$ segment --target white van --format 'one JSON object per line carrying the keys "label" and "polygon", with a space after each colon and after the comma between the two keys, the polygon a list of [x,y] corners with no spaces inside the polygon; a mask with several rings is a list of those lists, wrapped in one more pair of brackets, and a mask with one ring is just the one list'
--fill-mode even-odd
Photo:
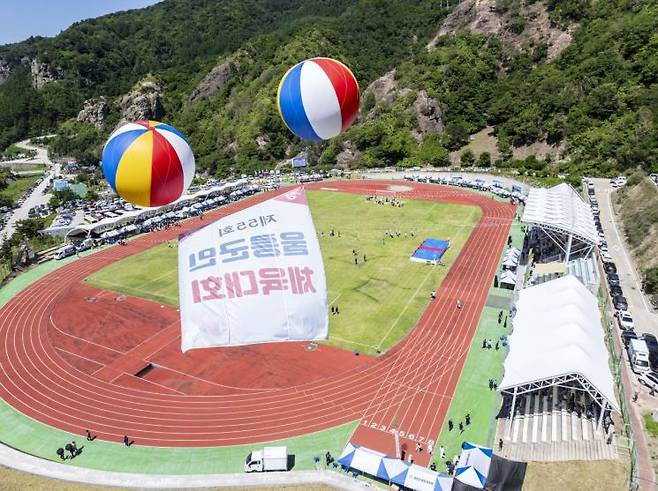
{"label": "white van", "polygon": [[54,255],[54,259],[59,260],[73,255],[77,252],[75,246],[71,245],[68,245],[63,247],[56,251]]}
{"label": "white van", "polygon": [[94,244],[94,240],[91,238],[87,238],[79,244],[76,248],[76,252],[81,252],[92,248]]}
{"label": "white van", "polygon": [[631,339],[628,345],[628,354],[632,369],[635,373],[640,374],[650,371],[649,358],[649,351],[646,342],[641,339]]}

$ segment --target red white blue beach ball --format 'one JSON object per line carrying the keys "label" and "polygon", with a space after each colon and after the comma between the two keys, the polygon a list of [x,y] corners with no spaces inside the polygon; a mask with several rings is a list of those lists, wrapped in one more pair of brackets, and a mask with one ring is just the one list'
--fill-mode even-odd
{"label": "red white blue beach ball", "polygon": [[146,207],[156,207],[165,205],[175,201],[186,191],[195,174],[195,160],[191,149],[185,137],[176,129],[169,125],[154,121],[136,121],[122,126],[111,134],[102,152],[102,168],[106,179],[115,192],[130,203]]}
{"label": "red white blue beach ball", "polygon": [[317,57],[301,62],[290,69],[283,77],[278,87],[277,103],[280,114],[287,127],[296,135],[305,140],[317,141],[330,139],[345,131],[358,115],[360,97],[358,83],[352,72],[342,63],[334,59]]}

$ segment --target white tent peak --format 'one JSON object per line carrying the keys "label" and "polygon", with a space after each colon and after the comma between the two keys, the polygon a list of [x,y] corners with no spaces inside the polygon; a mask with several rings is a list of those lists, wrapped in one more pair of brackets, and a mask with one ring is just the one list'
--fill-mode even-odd
{"label": "white tent peak", "polygon": [[522,221],[554,228],[568,234],[572,234],[587,243],[595,246],[598,242],[598,236],[594,222],[593,215],[590,207],[570,185],[563,183],[551,188],[532,188],[529,193],[523,215]]}

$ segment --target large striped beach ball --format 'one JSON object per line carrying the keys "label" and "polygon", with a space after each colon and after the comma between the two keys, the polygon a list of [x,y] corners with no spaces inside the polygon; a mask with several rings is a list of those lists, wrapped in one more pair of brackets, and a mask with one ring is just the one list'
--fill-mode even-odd
{"label": "large striped beach ball", "polygon": [[195,160],[191,149],[185,137],[176,129],[169,125],[154,121],[138,121],[125,124],[112,133],[105,145],[102,154],[102,168],[106,179],[117,194],[130,203],[146,207],[156,207],[165,205],[177,200],[189,186],[195,174]]}
{"label": "large striped beach ball", "polygon": [[283,77],[278,87],[277,103],[281,117],[292,132],[301,138],[314,141],[330,139],[345,131],[358,115],[360,97],[358,83],[351,71],[342,63],[334,59],[318,57],[304,61],[291,68]]}

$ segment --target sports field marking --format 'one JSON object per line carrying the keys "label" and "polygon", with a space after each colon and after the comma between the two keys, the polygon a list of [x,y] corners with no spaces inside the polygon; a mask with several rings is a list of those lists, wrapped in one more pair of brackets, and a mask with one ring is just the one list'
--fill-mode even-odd
{"label": "sports field marking", "polygon": [[382,338],[376,348],[376,349],[380,350],[382,343],[383,343],[404,314],[411,303],[416,297],[421,288],[424,287],[427,280],[437,265],[433,265],[430,269],[423,280],[419,285],[414,294],[410,296],[406,303],[404,307],[400,312],[397,317],[388,330]]}
{"label": "sports field marking", "polygon": [[[132,377],[138,378],[143,381],[147,384],[151,384],[162,388],[167,390],[167,393],[175,393],[184,397],[185,393],[175,389],[161,384],[142,377],[135,377],[135,375],[124,371],[120,373],[115,377],[111,381],[111,383],[116,383],[116,380],[124,375]],[[119,385],[121,384],[116,384]]]}
{"label": "sports field marking", "polygon": [[172,274],[172,273],[176,275],[177,278],[178,274],[177,270],[170,270],[163,273],[163,274],[150,279],[151,280],[144,282],[141,286],[140,284],[140,288],[142,288],[151,283],[152,283]]}
{"label": "sports field marking", "polygon": [[336,296],[333,301],[329,304],[329,306],[333,305],[342,295],[342,292]]}
{"label": "sports field marking", "polygon": [[123,352],[117,350],[107,346],[99,344],[81,337],[75,335],[64,331],[57,326],[52,317],[52,313],[49,317],[50,322],[55,329],[64,335],[96,346],[112,351],[116,353],[123,354]]}
{"label": "sports field marking", "polygon": [[96,365],[100,365],[102,369],[105,365],[96,360],[91,359],[84,356],[78,353],[76,353],[72,352],[60,347],[55,347],[56,350],[78,358],[80,358],[93,363]]}
{"label": "sports field marking", "polygon": [[[427,274],[416,290],[414,294],[410,297],[404,307],[399,314],[389,329],[381,340],[376,349],[380,349],[382,344],[386,339],[392,330],[397,324],[406,311],[412,301],[413,301],[420,290],[426,283],[428,278],[433,271],[436,266],[435,264]],[[458,235],[462,232],[464,228],[468,228],[470,230],[474,227],[468,226],[462,224],[457,227],[461,229],[459,231],[455,236],[455,240]],[[467,220],[470,220],[476,208],[473,208],[469,213]],[[430,209],[431,210],[436,204],[435,202]]]}
{"label": "sports field marking", "polygon": [[[151,299],[156,298],[161,302],[171,307],[170,301],[172,300],[168,296],[141,289],[141,288],[133,286],[128,286],[112,282],[108,280],[100,279],[95,279],[94,282],[95,286],[99,287],[113,294],[124,292],[132,296],[145,299]],[[136,292],[138,293],[131,293]]]}
{"label": "sports field marking", "polygon": [[340,341],[352,344],[363,346],[375,349],[377,349],[377,347],[370,345],[358,342],[352,340],[348,340],[340,338],[341,337],[332,336],[332,338]]}

